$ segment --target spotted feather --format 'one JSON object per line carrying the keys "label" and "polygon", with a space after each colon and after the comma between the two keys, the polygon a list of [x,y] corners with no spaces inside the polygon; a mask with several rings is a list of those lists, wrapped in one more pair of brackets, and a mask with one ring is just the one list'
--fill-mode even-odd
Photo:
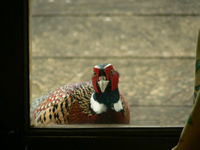
{"label": "spotted feather", "polygon": [[[69,111],[72,106],[75,102],[79,102],[81,109],[82,107],[82,112],[88,115],[92,115],[90,111],[86,105],[89,105],[89,102],[91,95],[94,91],[94,90],[90,82],[85,82],[83,83],[77,83],[63,86],[54,91],[49,93],[47,97],[47,95],[40,98],[38,100],[40,103],[31,114],[32,119],[33,123],[38,125],[42,123],[43,124],[47,124],[52,122],[63,123],[68,123],[67,116],[69,113]],[[34,100],[32,101],[38,101],[36,100],[38,99]]]}

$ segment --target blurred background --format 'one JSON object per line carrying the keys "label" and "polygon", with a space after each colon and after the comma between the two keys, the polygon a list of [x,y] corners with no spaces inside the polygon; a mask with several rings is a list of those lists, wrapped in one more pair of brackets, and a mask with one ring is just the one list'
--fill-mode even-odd
{"label": "blurred background", "polygon": [[114,0],[32,0],[31,10],[32,14],[31,22],[32,26],[32,50],[31,61],[32,99],[37,98],[61,86],[66,84],[87,81],[91,80],[93,66],[102,63],[111,63],[120,74],[119,88],[128,100],[131,108],[131,124],[138,126],[183,126],[188,117],[193,104],[193,97],[196,47],[197,38],[200,27],[200,1],[196,0]]}

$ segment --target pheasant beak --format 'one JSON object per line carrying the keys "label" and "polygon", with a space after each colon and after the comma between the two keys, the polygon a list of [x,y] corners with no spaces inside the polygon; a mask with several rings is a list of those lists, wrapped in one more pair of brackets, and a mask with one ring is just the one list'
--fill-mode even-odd
{"label": "pheasant beak", "polygon": [[102,93],[104,93],[105,90],[109,82],[110,81],[105,79],[107,78],[104,76],[100,76],[99,79],[98,84]]}

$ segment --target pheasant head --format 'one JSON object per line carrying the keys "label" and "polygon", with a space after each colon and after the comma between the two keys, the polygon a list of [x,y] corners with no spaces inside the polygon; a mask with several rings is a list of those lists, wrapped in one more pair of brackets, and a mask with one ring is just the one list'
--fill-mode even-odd
{"label": "pheasant head", "polygon": [[91,107],[95,112],[100,114],[101,113],[107,111],[108,109],[112,109],[118,112],[119,111],[123,110],[120,98],[120,96],[118,88],[119,78],[119,74],[114,68],[112,64],[101,64],[99,65],[94,66],[93,70],[92,83],[95,91],[92,96],[91,99]]}
{"label": "pheasant head", "polygon": [[[104,93],[107,88],[108,92],[109,90],[114,91],[118,86],[119,78],[119,74],[118,72],[114,70],[113,65],[109,64],[102,64],[94,66],[93,71],[94,72],[93,75],[92,80],[93,86],[96,92],[99,93]],[[111,86],[108,86],[110,82]]]}

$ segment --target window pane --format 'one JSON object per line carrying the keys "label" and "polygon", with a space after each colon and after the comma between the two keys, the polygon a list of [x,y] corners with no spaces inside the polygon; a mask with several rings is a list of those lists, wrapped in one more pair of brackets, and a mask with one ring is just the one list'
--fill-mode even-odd
{"label": "window pane", "polygon": [[[85,0],[85,1],[62,0],[57,1],[51,0],[42,1],[38,0],[32,0],[32,72],[31,76],[32,82],[32,99],[40,97],[64,85],[72,83],[77,83],[91,80],[94,65],[105,63],[111,63],[120,74],[119,85],[119,89],[128,100],[130,107],[130,124],[138,126],[169,126],[184,125],[193,104],[194,75],[195,67],[196,34],[199,28],[200,20],[196,16],[191,14],[200,12],[196,5],[197,1],[193,0],[193,3],[185,4],[178,2],[160,2],[159,0],[143,1],[104,1]],[[188,11],[191,7],[194,12]]]}

